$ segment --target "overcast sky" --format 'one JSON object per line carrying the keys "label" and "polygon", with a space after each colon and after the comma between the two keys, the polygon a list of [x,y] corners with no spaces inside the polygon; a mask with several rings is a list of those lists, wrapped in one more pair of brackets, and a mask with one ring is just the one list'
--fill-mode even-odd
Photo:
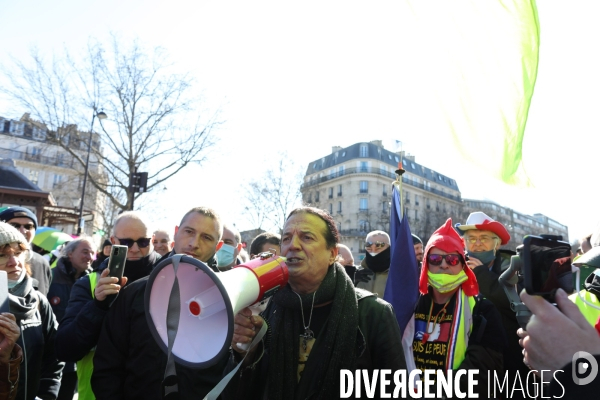
{"label": "overcast sky", "polygon": [[[217,132],[222,141],[206,164],[190,168],[165,184],[168,190],[149,194],[158,211],[153,213],[158,223],[170,228],[177,223],[185,209],[198,205],[211,205],[241,229],[250,228],[241,215],[239,182],[247,176],[260,176],[280,151],[286,151],[301,165],[331,153],[331,146],[348,146],[356,142],[375,140],[402,140],[404,150],[416,156],[416,161],[456,180],[464,198],[488,199],[526,214],[541,213],[569,226],[571,240],[592,230],[599,218],[597,165],[599,145],[600,74],[598,48],[600,7],[595,2],[547,0],[538,1],[541,37],[539,71],[524,140],[524,165],[535,187],[528,189],[510,187],[483,173],[480,167],[463,159],[449,144],[448,132],[443,129],[420,131],[425,126],[439,126],[427,119],[427,110],[416,111],[424,124],[417,124],[412,102],[418,95],[418,87],[411,86],[409,49],[418,39],[405,18],[410,9],[405,1],[360,2],[172,1],[144,0],[87,2],[71,0],[17,2],[0,0],[2,13],[0,59],[5,63],[9,55],[26,58],[28,46],[34,45],[49,53],[65,46],[72,51],[83,48],[89,36],[104,38],[110,31],[118,33],[126,40],[137,37],[147,46],[164,46],[177,66],[193,72],[211,110],[221,109],[225,123]],[[0,116],[19,118],[5,113],[7,102],[0,99]],[[447,32],[432,32],[442,39]],[[443,4],[430,1],[432,7]]]}

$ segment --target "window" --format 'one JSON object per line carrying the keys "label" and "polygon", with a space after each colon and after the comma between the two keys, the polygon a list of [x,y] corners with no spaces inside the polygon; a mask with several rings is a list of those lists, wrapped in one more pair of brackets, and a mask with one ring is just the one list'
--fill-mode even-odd
{"label": "window", "polygon": [[333,197],[333,187],[330,187],[329,190],[329,199],[332,199]]}
{"label": "window", "polygon": [[338,213],[342,213],[342,202],[340,202],[342,201],[338,202]]}
{"label": "window", "polygon": [[320,195],[319,197],[320,192],[318,191],[316,191],[315,198],[315,202],[318,203],[319,201],[319,199]]}
{"label": "window", "polygon": [[359,172],[368,172],[368,163],[366,162],[360,162]]}
{"label": "window", "polygon": [[345,157],[346,153],[344,150],[342,153],[342,157]]}
{"label": "window", "polygon": [[418,220],[418,210],[415,209],[414,212],[415,216],[415,220],[419,221]]}
{"label": "window", "polygon": [[[365,220],[359,220],[359,225],[358,227],[359,231],[363,232],[367,232],[368,230],[368,222]],[[363,245],[359,248],[364,249],[364,245]]]}
{"label": "window", "polygon": [[329,205],[329,214],[332,215],[333,213],[333,205],[331,202]]}
{"label": "window", "polygon": [[360,157],[368,157],[368,145],[364,144],[360,146]]}
{"label": "window", "polygon": [[408,192],[406,192],[405,201],[406,204],[410,204],[410,193]]}
{"label": "window", "polygon": [[360,181],[360,193],[368,193],[368,182],[366,181]]}
{"label": "window", "polygon": [[342,196],[342,185],[340,185],[342,184],[338,185],[338,190],[337,195],[338,197]]}
{"label": "window", "polygon": [[39,176],[39,171],[34,170],[30,170],[29,173],[29,180],[33,183],[37,185]]}
{"label": "window", "polygon": [[62,180],[62,176],[58,174],[55,174],[53,178],[53,188],[55,188],[60,185]]}
{"label": "window", "polygon": [[312,203],[312,193],[309,193],[307,201],[307,203],[310,203],[308,204]]}
{"label": "window", "polygon": [[330,169],[329,172],[329,178],[334,178],[335,176],[335,169]]}
{"label": "window", "polygon": [[418,195],[413,196],[415,197],[415,205],[419,206],[417,205],[419,205]]}
{"label": "window", "polygon": [[367,211],[368,209],[368,200],[365,198],[361,198],[359,204],[359,211]]}
{"label": "window", "polygon": [[384,213],[388,211],[388,202],[384,201],[382,204],[382,210]]}
{"label": "window", "polygon": [[344,174],[344,166],[342,165],[338,167],[338,176],[343,176]]}
{"label": "window", "polygon": [[387,185],[385,184],[383,184],[383,196],[387,196],[388,192],[387,191]]}

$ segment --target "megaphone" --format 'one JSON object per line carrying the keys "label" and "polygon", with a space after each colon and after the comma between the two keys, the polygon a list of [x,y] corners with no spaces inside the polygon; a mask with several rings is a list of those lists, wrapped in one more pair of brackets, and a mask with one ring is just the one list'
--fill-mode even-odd
{"label": "megaphone", "polygon": [[263,253],[259,257],[237,266],[226,272],[215,272],[204,263],[186,255],[178,254],[162,261],[154,268],[149,278],[145,295],[145,308],[147,321],[154,339],[162,350],[169,355],[169,350],[178,364],[193,368],[207,368],[217,363],[229,349],[233,334],[234,316],[242,309],[271,296],[279,289],[285,286],[288,280],[288,271],[284,257],[276,257],[271,253]]}

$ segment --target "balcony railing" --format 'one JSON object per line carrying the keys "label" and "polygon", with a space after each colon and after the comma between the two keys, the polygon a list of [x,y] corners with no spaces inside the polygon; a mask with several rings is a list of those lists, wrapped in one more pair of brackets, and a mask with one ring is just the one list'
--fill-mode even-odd
{"label": "balcony railing", "polygon": [[[338,171],[319,178],[313,179],[301,185],[301,189],[305,189],[343,176],[360,173],[368,173],[380,175],[394,180],[396,177],[395,173],[385,170],[377,168],[361,167],[356,168],[346,168],[342,171]],[[403,184],[418,188],[437,195],[459,202],[461,201],[461,197],[450,194],[423,184],[414,182],[403,177],[402,180]]]}
{"label": "balcony railing", "polygon": [[80,165],[75,159],[68,155],[56,156],[44,156],[41,154],[35,154],[2,148],[0,148],[0,158],[10,158],[16,160],[30,161],[47,165],[57,166],[66,168],[75,169],[75,167]]}

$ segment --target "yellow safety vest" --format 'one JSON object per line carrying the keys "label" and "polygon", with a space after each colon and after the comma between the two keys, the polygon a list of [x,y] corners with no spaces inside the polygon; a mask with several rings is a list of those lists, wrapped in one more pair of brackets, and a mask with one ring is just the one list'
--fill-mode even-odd
{"label": "yellow safety vest", "polygon": [[[590,306],[583,301],[577,293],[575,293],[571,295],[570,294],[569,299],[575,303],[588,322],[594,327],[598,321],[600,317],[600,310]],[[597,296],[591,293],[586,290],[582,290],[579,292],[588,302],[600,307],[600,301]]]}
{"label": "yellow safety vest", "polygon": [[[95,396],[91,387],[91,379],[93,371],[93,359],[95,352],[95,347],[85,356],[81,360],[77,362],[78,390],[78,400],[95,400]],[[94,292],[97,282],[98,274],[96,271],[89,274],[91,294],[93,300],[95,297]]]}

